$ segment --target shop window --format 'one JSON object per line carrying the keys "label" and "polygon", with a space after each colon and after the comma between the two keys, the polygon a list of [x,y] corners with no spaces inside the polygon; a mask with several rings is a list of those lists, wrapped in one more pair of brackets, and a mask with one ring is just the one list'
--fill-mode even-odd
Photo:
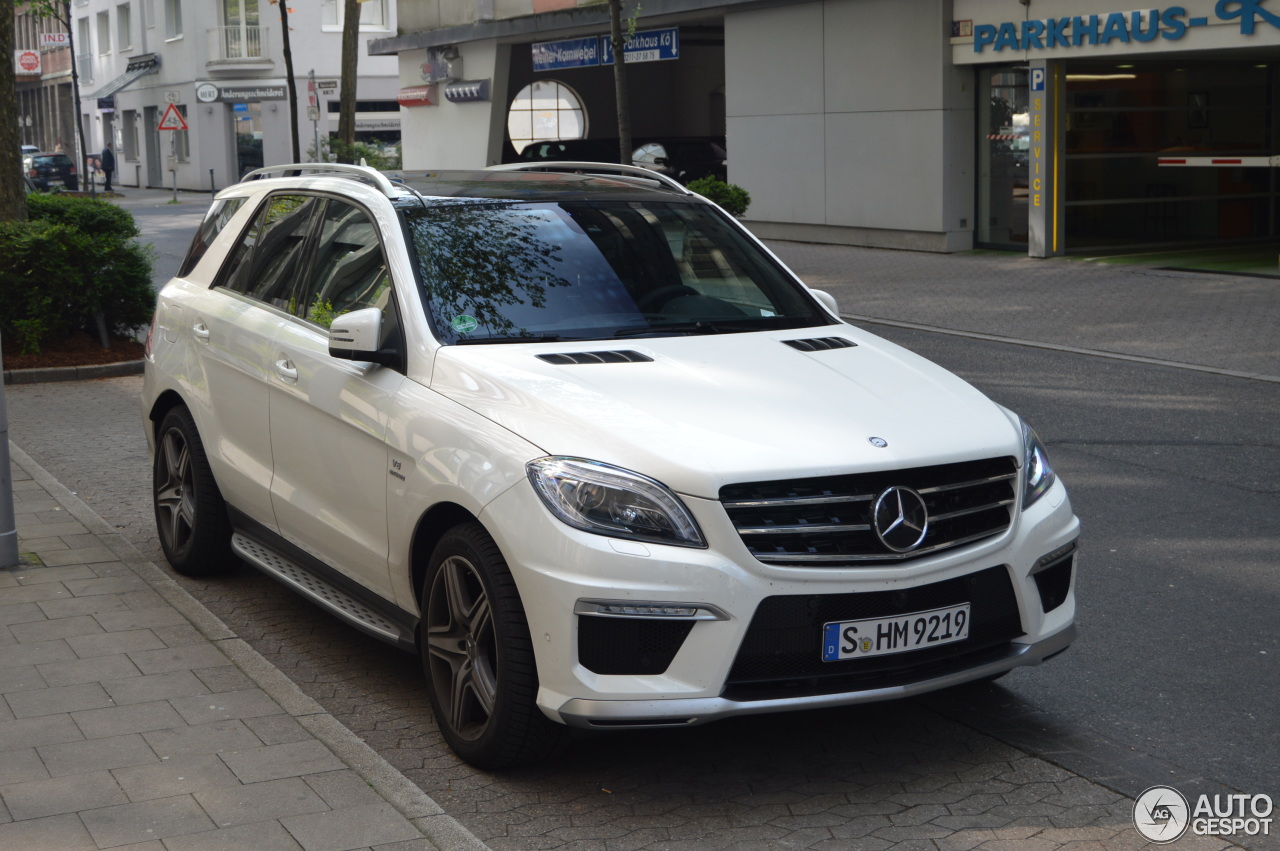
{"label": "shop window", "polygon": [[533,141],[575,139],[585,138],[587,131],[587,117],[582,100],[575,91],[563,83],[553,80],[539,80],[525,87],[517,94],[510,107],[508,117],[508,131],[512,145],[518,154]]}

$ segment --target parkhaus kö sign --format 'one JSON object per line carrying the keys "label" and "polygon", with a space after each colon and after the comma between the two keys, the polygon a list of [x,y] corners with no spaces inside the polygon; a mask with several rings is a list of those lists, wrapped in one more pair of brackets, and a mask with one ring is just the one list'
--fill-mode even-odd
{"label": "parkhaus k\u00f6 sign", "polygon": [[[1188,30],[1210,25],[1210,16],[1189,16],[1184,6],[1172,6],[1127,12],[1116,12],[976,25],[972,29],[974,52],[1047,49],[1131,43],[1149,43],[1159,39],[1174,41],[1182,39]],[[1252,35],[1261,24],[1280,29],[1280,15],[1265,8],[1265,0],[1218,0],[1213,11],[1214,22],[1238,23],[1241,35]]]}

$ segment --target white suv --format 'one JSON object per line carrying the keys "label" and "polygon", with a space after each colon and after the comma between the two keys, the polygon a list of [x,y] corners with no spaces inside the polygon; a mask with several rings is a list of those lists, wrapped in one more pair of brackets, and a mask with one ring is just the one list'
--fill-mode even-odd
{"label": "white suv", "polygon": [[735,714],[834,706],[896,698],[995,676],[1062,652],[1074,638],[1074,568],[1079,524],[1035,434],[1022,420],[939,367],[840,320],[832,297],[807,288],[734,218],[670,180],[634,167],[582,163],[525,165],[470,172],[387,175],[357,166],[284,166],[259,171],[218,194],[178,275],[162,289],[148,344],[143,415],[154,458],[154,505],[165,555],[180,574],[210,574],[245,560],[371,634],[421,654],[439,727],[459,756],[481,767],[512,765],[545,757],[569,727],[612,729],[694,725]]}

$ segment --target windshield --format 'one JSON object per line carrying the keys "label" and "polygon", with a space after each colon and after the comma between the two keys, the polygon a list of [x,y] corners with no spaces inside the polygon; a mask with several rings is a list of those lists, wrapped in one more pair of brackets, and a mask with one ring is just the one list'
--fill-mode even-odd
{"label": "windshield", "polygon": [[700,204],[623,201],[565,201],[557,203],[482,202],[466,200],[405,212],[434,330],[443,343],[460,344],[739,332],[833,324],[829,316],[766,254],[712,208]]}

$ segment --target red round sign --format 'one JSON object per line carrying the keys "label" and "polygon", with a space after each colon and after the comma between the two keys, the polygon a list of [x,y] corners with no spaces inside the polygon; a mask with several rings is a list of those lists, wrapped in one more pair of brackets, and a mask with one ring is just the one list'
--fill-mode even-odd
{"label": "red round sign", "polygon": [[19,53],[18,60],[20,66],[24,71],[31,72],[39,71],[40,63],[39,54],[34,51],[23,51]]}

